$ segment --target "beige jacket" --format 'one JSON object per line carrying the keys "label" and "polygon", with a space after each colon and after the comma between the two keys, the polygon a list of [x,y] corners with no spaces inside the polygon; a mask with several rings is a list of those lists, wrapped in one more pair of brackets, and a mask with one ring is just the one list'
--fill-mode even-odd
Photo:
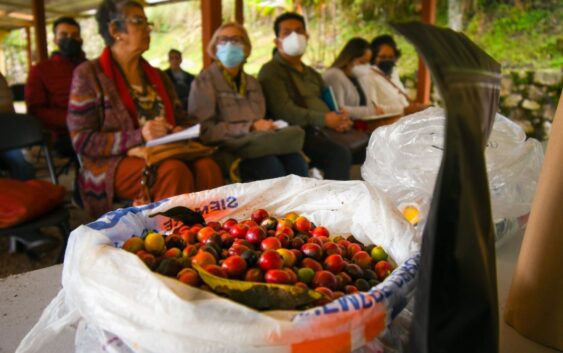
{"label": "beige jacket", "polygon": [[201,124],[201,139],[204,143],[217,144],[229,139],[240,137],[248,133],[253,122],[265,117],[265,99],[260,85],[256,79],[245,73],[247,82],[247,91],[245,96],[238,95],[226,81],[218,65],[214,62],[210,67],[202,71],[193,82],[190,91],[188,106],[188,112],[189,116],[197,119]]}

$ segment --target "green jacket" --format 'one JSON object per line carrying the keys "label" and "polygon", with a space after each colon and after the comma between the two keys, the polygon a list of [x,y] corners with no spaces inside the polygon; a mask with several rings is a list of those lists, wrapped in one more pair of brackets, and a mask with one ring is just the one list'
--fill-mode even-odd
{"label": "green jacket", "polygon": [[[266,102],[268,117],[275,119],[282,119],[293,125],[307,126],[307,125],[323,127],[325,114],[330,111],[322,98],[322,90],[324,86],[323,80],[320,74],[310,67],[305,65],[302,73],[291,67],[277,52],[271,61],[265,64],[261,69],[258,75],[258,79],[262,86]],[[287,74],[288,70],[306,104],[309,109],[306,109],[296,104],[298,100],[294,87]]]}

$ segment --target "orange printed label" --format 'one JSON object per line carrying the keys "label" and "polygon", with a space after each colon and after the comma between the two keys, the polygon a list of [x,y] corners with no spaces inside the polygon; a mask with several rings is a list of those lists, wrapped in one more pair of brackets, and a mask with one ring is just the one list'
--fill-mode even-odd
{"label": "orange printed label", "polygon": [[349,332],[346,332],[338,335],[297,343],[292,345],[291,353],[311,353],[315,352],[330,353],[350,353],[352,348],[351,341],[351,336]]}
{"label": "orange printed label", "polygon": [[380,312],[376,317],[366,323],[364,331],[364,335],[366,342],[370,342],[380,334],[384,330],[385,326],[385,312]]}

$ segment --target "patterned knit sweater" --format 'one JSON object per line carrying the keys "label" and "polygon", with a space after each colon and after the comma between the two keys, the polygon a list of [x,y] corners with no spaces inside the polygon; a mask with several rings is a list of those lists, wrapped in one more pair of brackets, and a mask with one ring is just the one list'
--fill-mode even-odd
{"label": "patterned knit sweater", "polygon": [[[74,70],[68,109],[67,122],[74,148],[80,158],[82,166],[78,180],[81,196],[87,212],[94,217],[98,216],[110,210],[114,195],[114,179],[117,166],[129,149],[144,143],[140,128],[135,127],[113,81],[104,74],[98,60],[94,60],[83,63]],[[172,84],[167,76],[159,70],[160,75],[174,106],[176,124],[181,125],[185,123],[186,117],[182,110],[181,104],[177,97]]]}

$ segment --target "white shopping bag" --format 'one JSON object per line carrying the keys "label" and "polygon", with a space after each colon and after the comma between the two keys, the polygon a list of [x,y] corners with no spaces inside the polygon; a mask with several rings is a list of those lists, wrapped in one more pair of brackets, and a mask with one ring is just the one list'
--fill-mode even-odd
{"label": "white shopping bag", "polygon": [[[381,192],[361,181],[338,182],[289,176],[282,178],[243,184],[234,184],[203,192],[183,195],[150,205],[111,212],[87,226],[81,226],[72,232],[64,262],[62,291],[46,310],[39,322],[21,343],[17,352],[40,352],[40,342],[57,337],[57,329],[80,322],[77,340],[77,352],[113,351],[118,352],[242,352],[312,352],[316,351],[348,353],[372,343],[404,306],[412,294],[418,261],[419,242],[412,227]],[[137,256],[117,248],[129,237],[149,229],[159,229],[165,218],[148,216],[179,205],[201,210],[206,220],[245,219],[255,208],[263,208],[278,216],[294,211],[307,216],[312,222],[325,225],[334,234],[353,234],[360,242],[381,244],[400,266],[390,277],[368,292],[345,296],[326,305],[303,311],[257,311],[209,292],[188,286],[176,280],[150,271]]]}
{"label": "white shopping bag", "polygon": [[[444,138],[445,112],[442,108],[433,107],[400,119],[394,124],[378,128],[371,136],[367,151],[366,160],[362,168],[362,176],[365,181],[384,192],[394,201],[397,206],[415,204],[421,212],[421,220],[417,228],[422,233],[425,215],[428,211],[442,157]],[[539,141],[532,139],[526,139],[525,133],[518,125],[502,115],[497,114],[485,151],[493,217],[497,229],[497,240],[506,236],[518,229],[518,225],[525,225],[530,208],[540,170],[543,163],[543,150]]]}

